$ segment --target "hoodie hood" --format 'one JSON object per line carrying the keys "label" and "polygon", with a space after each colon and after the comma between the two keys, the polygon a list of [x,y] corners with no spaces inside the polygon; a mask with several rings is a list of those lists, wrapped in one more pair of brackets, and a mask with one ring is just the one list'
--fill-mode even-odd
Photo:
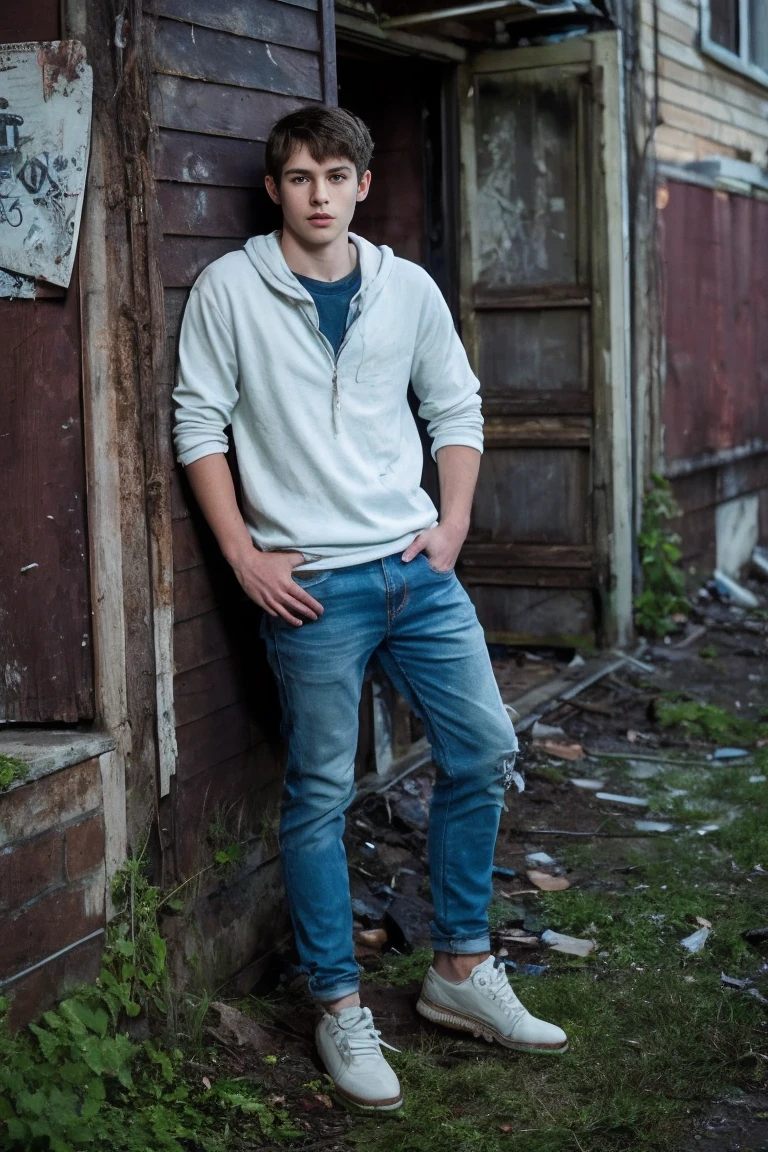
{"label": "hoodie hood", "polygon": [[[244,250],[253,265],[265,281],[277,292],[292,299],[304,302],[312,298],[296,278],[286,263],[280,244],[281,231],[277,230],[269,234],[251,237],[244,246]],[[393,271],[395,260],[392,249],[384,245],[377,246],[350,232],[349,237],[357,249],[361,276],[361,293],[368,303],[382,290]]]}

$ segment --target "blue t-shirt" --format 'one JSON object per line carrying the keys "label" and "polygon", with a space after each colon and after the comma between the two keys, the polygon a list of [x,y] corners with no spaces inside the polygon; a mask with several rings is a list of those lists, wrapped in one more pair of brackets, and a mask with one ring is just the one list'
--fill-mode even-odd
{"label": "blue t-shirt", "polygon": [[351,300],[360,288],[361,278],[359,263],[357,267],[345,277],[340,280],[329,282],[321,281],[297,274],[296,277],[311,295],[317,308],[320,330],[334,349],[334,353],[338,354],[346,331]]}

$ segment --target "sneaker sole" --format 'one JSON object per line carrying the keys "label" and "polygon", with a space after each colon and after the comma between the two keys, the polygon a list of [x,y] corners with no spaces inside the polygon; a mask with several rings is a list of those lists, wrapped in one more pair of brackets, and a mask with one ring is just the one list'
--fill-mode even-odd
{"label": "sneaker sole", "polygon": [[383,1112],[394,1111],[400,1108],[403,1103],[402,1093],[399,1098],[387,1100],[375,1103],[368,1102],[354,1096],[345,1092],[335,1083],[334,1088],[335,1093],[345,1105],[350,1105],[356,1110],[360,1110],[368,1112]]}
{"label": "sneaker sole", "polygon": [[447,1009],[431,1002],[422,994],[416,1004],[416,1010],[424,1017],[434,1023],[440,1024],[448,1028],[470,1033],[476,1038],[482,1038],[490,1043],[495,1042],[508,1049],[522,1052],[546,1054],[562,1054],[568,1050],[568,1040],[561,1045],[542,1045],[528,1044],[511,1040],[500,1033],[490,1025],[473,1017],[460,1013],[454,1009]]}

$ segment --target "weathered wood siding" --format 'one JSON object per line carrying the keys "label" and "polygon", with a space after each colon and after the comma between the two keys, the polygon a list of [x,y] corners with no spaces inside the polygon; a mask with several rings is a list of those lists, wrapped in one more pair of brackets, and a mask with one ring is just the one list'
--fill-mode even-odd
{"label": "weathered wood siding", "polygon": [[[240,247],[248,236],[269,231],[280,221],[263,188],[265,142],[274,120],[308,102],[335,101],[335,81],[324,45],[328,32],[325,14],[316,0],[253,0],[224,5],[214,0],[149,0],[144,9],[152,24],[155,72],[151,92],[154,145],[152,167],[163,224],[159,256],[164,287],[168,348],[161,388],[170,415],[178,333],[189,288],[201,270],[216,257]],[[259,613],[241,591],[195,505],[181,468],[176,467],[171,478],[174,569],[174,700],[179,761],[171,799],[177,868],[185,876],[211,860],[209,829],[214,818],[225,822],[230,839],[258,842],[275,818],[279,785],[279,709],[258,633]],[[254,925],[225,956],[221,949],[210,963],[222,974],[253,956],[259,930],[251,896],[250,918]],[[215,952],[217,933],[203,947]]]}
{"label": "weathered wood siding", "polygon": [[665,287],[666,376],[663,394],[664,464],[684,513],[682,528],[686,561],[709,567],[715,560],[715,508],[724,502],[758,494],[762,534],[768,529],[768,327],[764,321],[768,304],[768,201],[669,180],[666,186],[669,201],[659,216]]}
{"label": "weathered wood siding", "polygon": [[[2,564],[0,574],[0,720],[27,723],[87,720],[93,716],[93,672],[89,594],[84,450],[80,397],[81,367],[77,273],[66,293],[56,289],[52,298],[33,300],[0,300],[0,381],[2,385],[3,417],[0,438],[0,486],[3,496],[0,526]],[[5,0],[0,10],[0,43],[55,39],[60,35],[59,0]]]}
{"label": "weathered wood siding", "polygon": [[[642,24],[642,60],[648,80],[648,99],[654,96],[654,74],[657,67],[658,125],[654,136],[657,155],[661,160],[685,162],[714,155],[750,160],[763,166],[768,148],[768,88],[715,61],[700,50],[701,0],[640,0]],[[654,25],[654,4],[657,10],[656,37]],[[658,56],[654,51],[658,40]]]}

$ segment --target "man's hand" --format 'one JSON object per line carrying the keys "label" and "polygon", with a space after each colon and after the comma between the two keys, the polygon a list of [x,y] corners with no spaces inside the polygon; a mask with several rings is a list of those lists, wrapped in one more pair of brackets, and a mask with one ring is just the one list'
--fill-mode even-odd
{"label": "man's hand", "polygon": [[407,563],[424,551],[432,567],[440,571],[448,571],[454,567],[468,531],[468,526],[447,521],[419,534],[402,554],[402,560]]}
{"label": "man's hand", "polygon": [[297,627],[302,625],[306,620],[316,621],[323,612],[323,606],[311,596],[292,577],[293,569],[304,562],[304,556],[298,552],[261,552],[252,546],[250,550],[230,563],[238,580],[248,596],[271,616],[283,618],[286,622]]}

